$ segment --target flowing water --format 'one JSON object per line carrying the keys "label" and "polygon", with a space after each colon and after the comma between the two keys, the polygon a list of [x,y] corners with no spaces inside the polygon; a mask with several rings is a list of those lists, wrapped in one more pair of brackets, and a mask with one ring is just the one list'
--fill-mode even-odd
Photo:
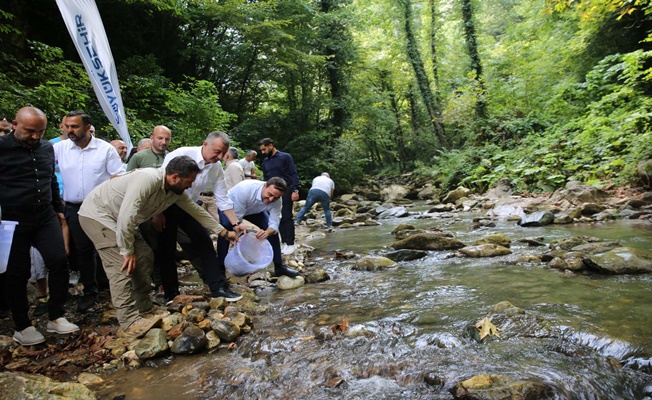
{"label": "flowing water", "polygon": [[[336,231],[309,243],[316,248],[312,257],[331,275],[331,280],[288,291],[266,289],[257,293],[262,303],[270,306],[271,313],[254,316],[255,331],[241,337],[232,351],[223,348],[211,354],[153,360],[140,369],[106,374],[107,385],[97,392],[98,398],[153,399],[269,399],[452,399],[448,391],[455,383],[478,374],[496,374],[544,382],[554,389],[554,399],[645,399],[652,391],[651,359],[652,353],[652,275],[628,275],[614,276],[573,274],[547,268],[544,264],[512,264],[505,262],[516,255],[541,254],[544,250],[516,242],[519,238],[541,236],[547,241],[577,235],[616,239],[628,246],[652,250],[652,230],[648,222],[619,221],[600,224],[522,228],[511,222],[499,222],[497,228],[471,230],[473,214],[455,214],[453,218],[427,219],[406,218],[382,221],[380,226]],[[479,259],[451,257],[452,251],[432,252],[424,259],[399,263],[398,267],[376,272],[352,271],[350,262],[333,259],[334,250],[381,254],[393,240],[390,230],[403,221],[422,227],[436,226],[455,234],[465,244],[491,232],[501,232],[512,239],[513,256]],[[507,325],[503,336],[479,343],[465,337],[465,327],[481,320],[492,305],[505,300],[525,310],[529,323],[528,334],[511,334]],[[347,334],[328,335],[332,327],[348,322]]]}

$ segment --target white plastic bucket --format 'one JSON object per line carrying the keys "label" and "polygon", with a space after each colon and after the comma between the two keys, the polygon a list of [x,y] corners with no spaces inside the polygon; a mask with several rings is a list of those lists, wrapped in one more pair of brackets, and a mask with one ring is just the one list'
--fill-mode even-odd
{"label": "white plastic bucket", "polygon": [[236,243],[232,250],[228,253],[225,259],[225,267],[228,272],[235,276],[242,276],[252,273],[269,266],[273,259],[273,251],[269,241],[265,239],[261,240],[257,239],[254,232],[250,232],[240,237],[240,241]]}
{"label": "white plastic bucket", "polygon": [[15,221],[6,221],[2,220],[4,221],[0,221],[0,273],[4,273],[6,271],[11,248],[15,229],[16,225],[19,223]]}

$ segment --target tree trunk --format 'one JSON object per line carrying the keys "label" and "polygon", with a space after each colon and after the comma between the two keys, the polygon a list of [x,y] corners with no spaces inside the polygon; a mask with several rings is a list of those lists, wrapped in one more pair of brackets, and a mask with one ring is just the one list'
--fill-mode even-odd
{"label": "tree trunk", "polygon": [[432,124],[434,130],[442,146],[448,149],[449,145],[446,139],[443,128],[439,121],[440,113],[438,105],[435,101],[420,53],[418,49],[418,45],[412,29],[411,18],[412,20],[411,0],[397,0],[404,8],[404,20],[406,35],[406,42],[408,58],[414,70],[417,83]]}
{"label": "tree trunk", "polygon": [[429,0],[430,10],[430,42],[431,60],[433,77],[434,85],[434,89],[433,93],[435,102],[439,105],[441,102],[440,89],[438,75],[438,66],[436,46],[436,37],[438,29],[438,17],[439,17],[436,5],[434,0]]}
{"label": "tree trunk", "polygon": [[475,73],[475,78],[477,83],[476,116],[483,119],[487,117],[486,104],[484,100],[484,92],[485,92],[482,67],[480,57],[478,51],[477,41],[474,22],[473,21],[473,12],[471,0],[462,0],[462,17],[465,34],[465,40],[467,48],[471,61],[471,68]]}

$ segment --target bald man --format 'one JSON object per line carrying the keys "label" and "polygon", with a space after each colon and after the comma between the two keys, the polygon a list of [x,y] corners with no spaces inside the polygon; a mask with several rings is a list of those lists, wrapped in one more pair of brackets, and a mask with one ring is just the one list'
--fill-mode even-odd
{"label": "bald man", "polygon": [[127,146],[125,142],[121,140],[113,140],[109,143],[116,149],[122,161],[124,162],[126,161],[127,153]]}
{"label": "bald man", "polygon": [[171,130],[165,126],[159,125],[154,128],[150,138],[151,144],[150,148],[139,152],[133,155],[129,161],[127,167],[127,171],[139,168],[160,168],[165,158],[171,139]]}
{"label": "bald man", "polygon": [[30,246],[35,247],[42,255],[49,273],[49,286],[50,298],[48,304],[49,321],[46,327],[47,331],[66,334],[78,331],[78,326],[69,322],[64,316],[64,306],[67,298],[69,273],[67,265],[61,223],[65,221],[63,203],[60,196],[58,184],[54,174],[55,157],[52,144],[43,138],[47,124],[47,118],[41,110],[33,107],[24,107],[19,110],[13,123],[13,133],[0,137],[0,188],[0,203],[4,219],[19,222],[15,230],[6,273],[7,287],[12,315],[15,326],[14,340],[24,346],[39,344],[45,341],[45,337],[33,326],[28,314],[29,306],[26,287],[30,274]]}

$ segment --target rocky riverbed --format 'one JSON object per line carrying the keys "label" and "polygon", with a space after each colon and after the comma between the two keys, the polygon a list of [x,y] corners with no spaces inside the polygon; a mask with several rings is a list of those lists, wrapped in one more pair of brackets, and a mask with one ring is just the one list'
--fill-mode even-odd
{"label": "rocky riverbed", "polygon": [[[410,182],[407,176],[404,182],[377,182],[357,189],[356,194],[342,196],[333,206],[336,230],[377,225],[381,219],[409,216],[434,221],[454,219],[458,212],[476,211],[479,216],[473,220],[471,229],[483,232],[482,237],[469,244],[457,237],[456,232],[428,226],[417,228],[410,224],[397,224],[393,232],[395,240],[387,251],[368,254],[349,252],[334,253],[333,257],[355,270],[374,271],[393,267],[396,262],[419,259],[430,252],[446,251],[449,257],[502,257],[506,263],[536,263],[571,273],[590,274],[597,273],[622,274],[651,272],[652,259],[647,251],[622,246],[616,241],[605,241],[598,238],[579,236],[553,242],[541,237],[522,238],[532,250],[522,254],[512,254],[513,243],[510,238],[491,230],[496,221],[513,220],[524,228],[548,224],[599,224],[607,220],[620,218],[637,219],[649,224],[652,216],[652,194],[641,189],[622,188],[605,191],[577,183],[570,183],[560,191],[544,195],[513,195],[507,181],[483,195],[473,194],[463,188],[443,195],[424,183]],[[302,244],[296,256],[286,260],[291,266],[302,269],[303,278],[273,281],[263,272],[241,279],[235,279],[234,290],[243,294],[244,299],[232,305],[216,300],[210,301],[205,288],[194,282],[191,274],[184,277],[183,294],[169,307],[159,307],[154,317],[161,321],[144,337],[130,343],[119,337],[115,318],[106,294],[98,312],[90,315],[69,314],[68,318],[83,327],[81,333],[65,337],[47,335],[47,344],[30,348],[18,347],[11,339],[12,327],[9,321],[0,322],[0,369],[0,386],[17,392],[32,393],[63,392],[74,398],[94,398],[84,385],[93,388],[107,371],[139,368],[150,360],[169,354],[198,354],[233,350],[240,335],[255,334],[257,316],[270,314],[270,306],[258,303],[257,290],[291,290],[299,286],[329,280],[328,273],[309,257],[312,248]],[[319,210],[308,214],[307,224],[298,228],[299,235],[308,240],[327,236]],[[499,376],[479,376],[474,382],[503,386],[508,379]],[[460,382],[453,396],[466,397],[472,382]],[[415,199],[430,204],[425,212],[410,211]],[[346,331],[348,327],[332,325],[324,329],[328,335]],[[180,272],[193,271],[188,262],[180,262]],[[45,326],[44,316],[37,319],[38,326]],[[491,335],[491,328],[483,325],[477,331],[488,330]],[[69,308],[73,310],[76,299],[73,295]],[[54,379],[49,382],[39,375]]]}

